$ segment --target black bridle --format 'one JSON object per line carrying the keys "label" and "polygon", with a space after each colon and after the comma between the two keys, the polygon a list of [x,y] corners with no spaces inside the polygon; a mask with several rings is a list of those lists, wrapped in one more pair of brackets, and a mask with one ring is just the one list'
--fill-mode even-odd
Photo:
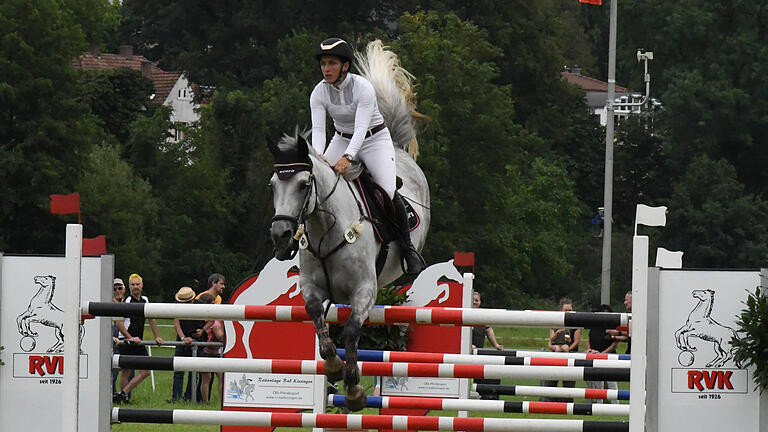
{"label": "black bridle", "polygon": [[[335,215],[333,224],[328,229],[320,238],[317,252],[311,245],[305,229],[305,222],[317,212],[327,212],[321,207],[335,192],[342,176],[336,173],[336,180],[333,187],[323,199],[319,198],[316,179],[312,170],[312,163],[292,163],[290,164],[275,164],[272,169],[277,173],[280,180],[286,179],[300,171],[309,171],[310,175],[306,182],[306,190],[302,205],[297,216],[277,214],[272,217],[272,222],[283,220],[291,223],[296,231],[292,239],[290,259],[294,257],[302,240],[304,243],[303,247],[324,264],[324,260],[350,242],[344,237],[339,243],[326,254],[320,255],[319,250],[326,236],[336,223]],[[362,205],[354,194],[351,185],[345,181],[357,204],[360,215],[358,224],[368,219],[364,212]],[[313,188],[315,192],[315,202],[311,213],[309,209]]]}

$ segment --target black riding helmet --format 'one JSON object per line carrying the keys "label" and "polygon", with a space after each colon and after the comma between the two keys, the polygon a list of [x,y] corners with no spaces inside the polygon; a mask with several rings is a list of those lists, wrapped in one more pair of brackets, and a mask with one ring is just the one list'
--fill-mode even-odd
{"label": "black riding helmet", "polygon": [[342,62],[349,61],[351,66],[354,56],[352,49],[345,41],[339,38],[328,38],[321,43],[316,53],[316,59],[319,61],[322,56],[329,55],[334,55],[340,58]]}

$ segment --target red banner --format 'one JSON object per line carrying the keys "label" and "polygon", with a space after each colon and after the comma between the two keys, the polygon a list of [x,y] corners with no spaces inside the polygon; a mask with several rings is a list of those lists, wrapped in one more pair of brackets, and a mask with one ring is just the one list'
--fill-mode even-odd
{"label": "red banner", "polygon": [[602,0],[579,0],[581,4],[582,3],[583,3],[595,5],[602,5]]}
{"label": "red banner", "polygon": [[79,224],[81,219],[80,210],[80,198],[79,193],[75,192],[70,194],[64,195],[50,194],[50,210],[52,214],[71,214],[75,213],[78,214],[78,222]]}
{"label": "red banner", "polygon": [[106,244],[106,240],[105,235],[101,235],[94,238],[83,238],[82,243],[82,256],[94,256],[103,255],[107,253]]}

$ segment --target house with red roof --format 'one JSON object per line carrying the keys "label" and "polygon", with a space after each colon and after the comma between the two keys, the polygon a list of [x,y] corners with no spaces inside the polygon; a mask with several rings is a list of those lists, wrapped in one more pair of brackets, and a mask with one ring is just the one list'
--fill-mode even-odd
{"label": "house with red roof", "polygon": [[[159,68],[156,63],[151,61],[140,55],[134,55],[132,46],[122,45],[117,54],[107,53],[85,52],[73,61],[73,66],[78,69],[87,70],[108,70],[122,67],[126,67],[140,72],[145,77],[151,80],[154,85],[155,92],[151,97],[153,103],[172,107],[171,121],[175,124],[181,124],[193,126],[199,121],[200,117],[197,111],[198,106],[193,99],[193,88],[183,73],[165,71]],[[176,127],[172,132],[175,141],[183,139],[182,132]]]}
{"label": "house with red roof", "polygon": [[[594,114],[600,117],[600,124],[606,126],[606,109],[608,89],[608,83],[591,77],[586,76],[581,74],[581,69],[577,67],[570,67],[561,73],[561,78],[572,84],[577,86],[585,92],[585,101]],[[634,93],[630,93],[628,89],[618,85],[615,85],[615,101],[624,103],[629,102],[640,102],[642,99],[642,95]],[[616,106],[614,112],[617,119],[624,118],[635,111],[640,112],[640,106],[629,108]]]}

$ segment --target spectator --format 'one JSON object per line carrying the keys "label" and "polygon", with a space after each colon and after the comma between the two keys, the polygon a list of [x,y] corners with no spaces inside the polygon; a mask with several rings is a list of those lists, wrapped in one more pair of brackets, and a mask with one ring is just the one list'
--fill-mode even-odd
{"label": "spectator", "polygon": [[[497,342],[493,329],[489,326],[478,326],[472,328],[472,349],[483,348],[484,346],[486,335],[488,339],[497,350],[502,350],[504,347]],[[481,295],[477,292],[473,292],[473,308],[479,308],[481,304]]]}
{"label": "spectator", "polygon": [[[183,341],[186,345],[176,345],[174,353],[174,357],[189,357],[193,356],[193,350],[196,350],[196,355],[202,355],[202,347],[190,345],[196,341],[201,342],[206,340],[206,336],[203,328],[206,320],[186,320],[174,319],[174,326],[177,336],[177,341]],[[184,371],[175,371],[173,375],[172,398],[166,402],[174,403],[181,399],[184,381]],[[202,302],[195,299],[195,293],[193,289],[189,287],[181,287],[175,296],[176,302],[189,304]],[[191,401],[192,381],[193,373],[198,373],[189,371],[186,390],[182,400],[187,401]]]}
{"label": "spectator", "polygon": [[[124,322],[119,321],[116,323],[121,334],[123,335],[125,343],[119,345],[119,351],[120,355],[129,355],[148,356],[147,347],[141,344],[144,333],[145,318],[125,318]],[[119,403],[128,402],[128,394],[150,374],[150,370],[141,370],[131,379],[128,377],[134,372],[133,369],[125,368],[121,370],[120,380],[121,386],[121,392],[114,394],[113,398],[114,402]],[[126,297],[124,302],[129,303],[149,303],[148,298],[142,295],[143,289],[143,280],[141,276],[135,273],[129,276],[130,296]],[[163,340],[159,335],[157,324],[155,319],[148,319],[149,323],[157,344],[163,344]]]}
{"label": "spectator", "polygon": [[[223,324],[222,320],[215,320],[213,325],[207,331],[207,342],[216,342],[225,343],[225,336]],[[203,403],[209,403],[213,379],[213,374],[209,372],[203,372],[201,375],[201,391]],[[205,346],[202,352],[202,357],[222,358],[222,347],[215,347]],[[215,299],[210,293],[206,292],[199,296],[201,303],[209,304],[213,303]],[[219,394],[223,395],[223,372],[215,372],[218,378]]]}
{"label": "spectator", "polygon": [[[484,348],[485,338],[487,337],[494,347],[500,351],[504,347],[497,342],[493,329],[489,326],[478,326],[472,328],[472,349]],[[478,384],[493,384],[497,385],[501,384],[501,380],[497,379],[475,379],[474,382]],[[481,295],[477,292],[473,292],[473,308],[479,308],[481,305]],[[495,400],[499,398],[498,394],[492,393],[490,394],[482,394],[480,399],[491,399]]]}
{"label": "spectator", "polygon": [[[587,343],[587,354],[608,354],[615,353],[618,342],[614,340],[612,336],[606,331],[609,329],[597,327],[598,328],[589,328],[589,335]],[[587,387],[594,389],[610,389],[617,390],[618,386],[616,381],[587,381]],[[604,304],[600,308],[599,312],[612,312],[611,306]],[[603,400],[591,399],[590,403],[601,403]],[[618,403],[618,401],[614,400],[610,403]]]}
{"label": "spectator", "polygon": [[[118,303],[123,302],[125,295],[125,286],[123,280],[119,278],[115,278],[113,282],[113,302]],[[123,336],[120,332],[116,322],[120,319],[116,319],[112,324],[113,350],[113,354],[119,354],[118,345],[122,340]],[[117,378],[119,374],[119,369],[112,369],[112,388],[113,394],[116,390]]]}
{"label": "spectator", "polygon": [[[627,342],[627,347],[625,353],[627,354],[631,354],[631,338],[629,335],[628,331],[622,331],[614,329],[610,329],[606,332],[612,336],[613,340],[617,342]],[[624,304],[628,312],[631,312],[632,308],[632,292],[628,291],[625,295]]]}
{"label": "spectator", "polygon": [[[552,328],[550,332],[548,345],[549,349],[555,352],[574,352],[578,351],[581,335],[581,329],[577,328],[562,328],[556,329]],[[560,310],[564,312],[569,312],[573,311],[573,305],[571,300],[563,297],[560,301]],[[573,398],[541,398],[542,401],[569,402],[573,402]],[[558,381],[552,380],[542,380],[540,385],[544,386],[557,387]],[[571,388],[575,387],[575,381],[563,381],[562,383],[564,388]]]}
{"label": "spectator", "polygon": [[214,297],[214,304],[222,304],[222,299],[221,295],[225,289],[226,285],[225,277],[221,274],[217,273],[213,273],[208,277],[207,284],[208,289],[197,295],[198,300],[204,293],[207,293]]}

